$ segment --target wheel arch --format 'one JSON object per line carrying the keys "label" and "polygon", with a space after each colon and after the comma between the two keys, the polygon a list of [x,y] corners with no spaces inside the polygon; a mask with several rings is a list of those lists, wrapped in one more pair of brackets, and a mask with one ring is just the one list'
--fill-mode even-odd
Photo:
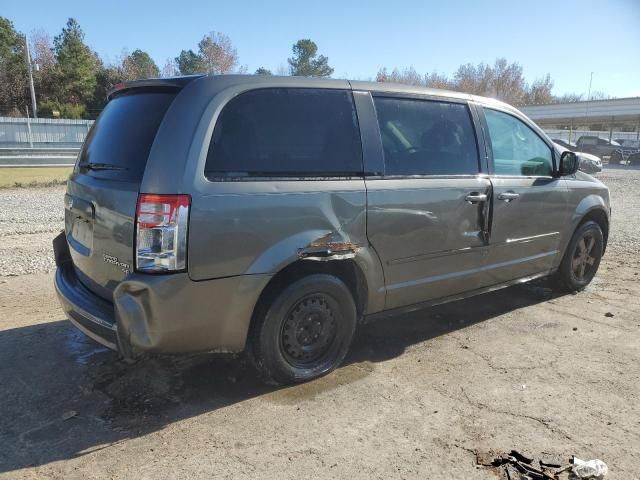
{"label": "wheel arch", "polygon": [[356,261],[352,259],[332,260],[322,261],[301,259],[292,262],[275,274],[261,292],[255,305],[250,328],[255,324],[257,318],[263,313],[277,293],[287,286],[300,279],[313,274],[325,274],[334,276],[342,281],[348,288],[355,302],[358,318],[362,317],[367,311],[368,297],[368,287],[366,278],[363,271]]}
{"label": "wheel arch", "polygon": [[567,229],[564,233],[564,237],[562,243],[562,252],[564,252],[575,232],[584,222],[592,220],[596,222],[602,228],[605,244],[605,248],[609,233],[610,211],[608,200],[608,195],[604,195],[597,193],[593,193],[583,197],[576,206],[572,217]]}
{"label": "wheel arch", "polygon": [[603,255],[606,250],[608,240],[609,232],[609,217],[604,209],[605,208],[595,207],[586,212],[574,230],[574,232],[584,224],[589,221],[594,221],[600,228],[603,234]]}

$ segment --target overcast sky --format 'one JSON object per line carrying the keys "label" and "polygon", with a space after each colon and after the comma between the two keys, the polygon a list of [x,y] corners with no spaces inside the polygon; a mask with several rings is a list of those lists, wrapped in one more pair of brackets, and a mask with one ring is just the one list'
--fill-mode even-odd
{"label": "overcast sky", "polygon": [[407,0],[369,1],[301,1],[189,0],[173,1],[111,0],[104,2],[85,0],[4,0],[0,15],[7,17],[24,33],[43,28],[53,36],[59,33],[68,17],[76,17],[86,34],[86,42],[109,62],[115,62],[123,50],[142,49],[150,53],[161,69],[167,58],[176,57],[181,49],[195,49],[202,36],[213,30],[228,34],[237,49],[240,62],[252,72],[261,65],[274,71],[285,66],[293,43],[300,38],[312,38],[335,69],[334,77],[369,80],[382,67],[414,67],[419,73],[436,72],[451,75],[461,63],[491,62],[502,56],[522,64],[528,82],[549,72],[555,82],[554,93],[587,93],[590,73],[594,72],[592,90],[619,97],[640,96],[640,0],[527,0],[451,0],[429,1]]}

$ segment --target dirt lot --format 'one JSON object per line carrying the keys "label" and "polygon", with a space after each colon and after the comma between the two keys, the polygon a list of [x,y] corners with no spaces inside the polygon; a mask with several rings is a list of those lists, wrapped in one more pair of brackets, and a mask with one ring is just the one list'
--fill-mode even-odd
{"label": "dirt lot", "polygon": [[599,175],[612,190],[614,220],[609,249],[594,284],[578,295],[554,296],[543,284],[521,286],[362,327],[346,364],[328,377],[307,384],[281,389],[263,386],[241,357],[217,356],[151,359],[130,367],[118,362],[114,353],[104,350],[69,326],[53,296],[49,240],[61,226],[62,188],[0,190],[0,443],[0,478],[208,479],[213,478],[391,478],[496,479],[494,470],[476,467],[474,450],[519,450],[537,457],[568,459],[570,455],[605,460],[612,479],[640,478],[640,244],[637,237],[640,230],[640,171],[614,170]]}

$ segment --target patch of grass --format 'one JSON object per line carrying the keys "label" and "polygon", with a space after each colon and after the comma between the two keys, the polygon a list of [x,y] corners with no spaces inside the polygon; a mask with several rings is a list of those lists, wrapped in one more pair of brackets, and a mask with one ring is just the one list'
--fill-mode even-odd
{"label": "patch of grass", "polygon": [[66,184],[67,179],[72,171],[73,167],[35,167],[15,168],[0,168],[0,188],[46,187]]}

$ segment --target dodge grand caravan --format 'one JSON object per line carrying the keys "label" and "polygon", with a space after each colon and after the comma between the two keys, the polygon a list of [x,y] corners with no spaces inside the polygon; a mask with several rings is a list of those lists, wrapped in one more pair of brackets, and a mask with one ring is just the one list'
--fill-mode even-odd
{"label": "dodge grand caravan", "polygon": [[265,378],[276,383],[301,382],[327,373],[342,363],[359,321],[474,295],[549,275],[562,290],[580,290],[593,279],[607,243],[610,213],[608,190],[602,183],[578,170],[574,152],[560,152],[537,126],[516,109],[494,100],[459,93],[390,84],[266,76],[194,76],[138,81],[117,85],[86,139],[68,183],[65,199],[65,231],[53,241],[58,268],[54,283],[67,316],[82,332],[131,360],[145,353],[246,352]]}

